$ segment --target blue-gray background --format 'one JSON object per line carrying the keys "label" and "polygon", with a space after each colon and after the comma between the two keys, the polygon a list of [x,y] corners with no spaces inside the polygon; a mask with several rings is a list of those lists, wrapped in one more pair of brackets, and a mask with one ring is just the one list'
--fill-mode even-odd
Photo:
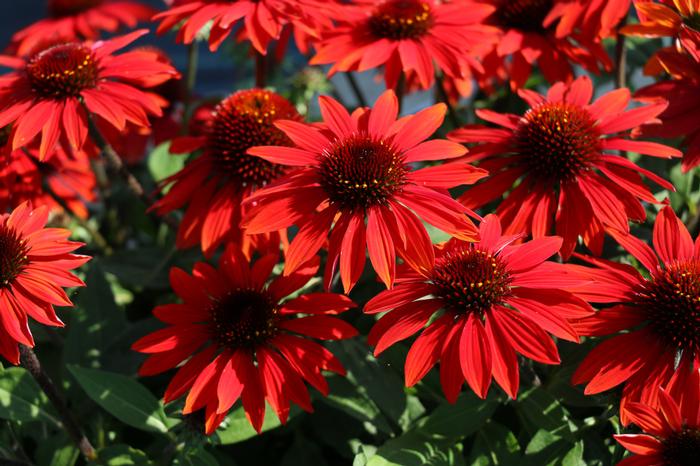
{"label": "blue-gray background", "polygon": [[[224,47],[216,54],[209,53],[205,45],[200,43],[199,63],[197,81],[197,91],[204,96],[226,95],[234,90],[252,86],[252,60],[233,60],[231,50]],[[0,0],[0,50],[8,45],[13,33],[46,16],[46,0]],[[141,39],[138,44],[142,45],[149,44],[155,45],[166,51],[178,69],[185,70],[187,48],[180,44],[175,44],[173,34],[158,37],[153,34]],[[383,83],[379,81],[369,72],[358,76],[361,87],[370,104],[384,89]],[[416,93],[406,97],[404,104],[404,112],[409,113],[430,104],[432,99],[431,93]],[[338,92],[350,107],[357,104],[344,76],[337,76],[332,80]],[[290,76],[305,64],[304,58],[296,54],[291,54],[282,71],[284,76]],[[157,9],[164,9],[164,0],[139,0],[143,3],[150,5]],[[154,30],[155,23],[148,23],[141,26]],[[284,77],[277,84],[284,86]],[[238,51],[243,53],[239,46]]]}

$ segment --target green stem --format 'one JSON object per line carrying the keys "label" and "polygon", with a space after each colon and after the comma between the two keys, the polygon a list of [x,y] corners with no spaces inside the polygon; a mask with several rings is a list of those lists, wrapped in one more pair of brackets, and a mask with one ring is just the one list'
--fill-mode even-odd
{"label": "green stem", "polygon": [[20,363],[34,378],[56,410],[59,415],[62,424],[68,435],[74,442],[87,461],[94,461],[98,458],[96,451],[71,413],[57,387],[43,369],[39,360],[33,350],[26,346],[19,344],[20,356]]}
{"label": "green stem", "polygon": [[405,75],[401,72],[396,88],[396,94],[398,102],[399,108],[399,113],[401,113],[403,109],[403,102],[406,89],[406,80]]}
{"label": "green stem", "polygon": [[348,71],[345,75],[352,90],[356,98],[357,102],[360,107],[367,107],[368,105],[367,101],[353,73]]}
{"label": "green stem", "polygon": [[447,106],[448,112],[448,118],[450,122],[454,129],[459,128],[460,126],[459,118],[455,109],[451,103],[448,94],[444,85],[444,77],[440,74],[436,74],[436,85],[438,92],[440,96],[440,100]]}
{"label": "green stem", "polygon": [[267,81],[267,75],[268,69],[267,62],[267,57],[256,50],[255,55],[255,86],[258,88],[265,88]]}
{"label": "green stem", "polygon": [[626,21],[623,21],[619,26],[616,40],[615,51],[615,88],[623,88],[627,86],[627,69],[626,62],[627,56],[626,37],[619,32],[619,28],[623,27]]}
{"label": "green stem", "polygon": [[[89,135],[100,150],[102,156],[106,163],[106,165],[119,175],[125,182],[129,191],[141,199],[144,204],[149,208],[153,206],[154,200],[145,190],[137,178],[131,173],[126,165],[114,149],[107,141],[97,127],[91,115],[89,115],[88,120]],[[173,231],[177,231],[178,227],[178,223],[172,216],[164,216],[159,219],[167,224]]]}

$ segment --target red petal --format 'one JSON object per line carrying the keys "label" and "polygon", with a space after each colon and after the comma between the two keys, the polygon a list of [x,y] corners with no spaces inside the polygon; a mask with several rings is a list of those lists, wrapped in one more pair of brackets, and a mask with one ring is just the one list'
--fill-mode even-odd
{"label": "red petal", "polygon": [[426,328],[413,344],[408,352],[405,363],[405,385],[409,387],[413,386],[424,377],[437,362],[442,352],[445,336],[449,331],[454,321],[453,316],[446,314]]}
{"label": "red petal", "polygon": [[223,368],[218,382],[217,389],[218,406],[216,410],[217,413],[224,413],[228,411],[238,399],[241,395],[243,391],[243,384],[239,374],[243,358],[250,358],[250,354],[243,351],[236,351]]}
{"label": "red petal", "polygon": [[356,130],[353,121],[345,108],[335,100],[326,96],[319,96],[319,104],[324,123],[332,130],[338,138],[343,138],[351,136]]}
{"label": "red petal", "polygon": [[391,310],[402,306],[423,297],[430,295],[434,290],[432,285],[425,283],[409,283],[400,285],[390,290],[386,290],[381,292],[373,298],[368,301],[363,311],[368,314],[374,314]]}
{"label": "red petal", "polygon": [[283,328],[292,332],[323,340],[337,340],[351,338],[357,335],[357,330],[345,321],[332,317],[320,315],[286,320],[279,323],[279,327]]}
{"label": "red petal", "polygon": [[496,307],[491,314],[498,323],[500,328],[504,331],[505,336],[516,351],[529,358],[547,364],[557,364],[561,362],[557,348],[550,336],[540,327],[530,319],[519,313],[503,307]]}
{"label": "red petal", "polygon": [[366,249],[366,233],[363,213],[357,212],[351,218],[342,241],[340,256],[340,273],[345,293],[348,294],[360,277],[364,269],[366,258],[365,247]]}
{"label": "red petal", "polygon": [[558,237],[545,237],[541,238],[535,239],[520,245],[506,247],[501,255],[502,258],[506,260],[508,270],[514,273],[525,271],[542,263],[558,252],[562,244],[562,238]]}
{"label": "red petal", "polygon": [[329,207],[324,210],[313,215],[308,222],[301,227],[289,247],[285,256],[285,265],[284,274],[288,275],[292,273],[314,256],[325,243],[333,221],[337,212],[334,207]]}
{"label": "red petal", "polygon": [[394,138],[394,143],[400,151],[405,151],[416,146],[421,142],[429,138],[443,123],[446,111],[446,105],[441,103],[432,106],[417,113],[410,118],[401,128],[396,134]]}
{"label": "red petal", "polygon": [[398,101],[395,93],[391,90],[387,90],[381,94],[370,111],[368,129],[371,134],[377,137],[385,137],[390,128],[394,123],[398,115]]}
{"label": "red petal", "polygon": [[460,360],[462,373],[467,382],[472,389],[480,398],[485,399],[491,382],[493,369],[491,349],[486,332],[480,318],[471,312],[461,334],[459,346],[460,350]]}
{"label": "red petal", "polygon": [[280,146],[257,146],[249,148],[247,153],[251,155],[259,157],[272,163],[288,166],[305,166],[316,165],[319,161],[315,154],[303,149]]}
{"label": "red petal", "polygon": [[640,434],[625,434],[623,435],[614,435],[614,437],[620,444],[633,453],[641,455],[650,455],[659,454],[662,450],[663,447],[660,441],[648,435]]}
{"label": "red petal", "polygon": [[338,314],[357,306],[350,298],[344,295],[332,293],[309,293],[285,302],[280,311],[284,314],[289,313],[326,314]]}
{"label": "red petal", "polygon": [[320,131],[313,127],[306,124],[290,120],[278,120],[273,124],[282,131],[300,148],[307,151],[320,154],[324,149],[330,146],[330,142]]}
{"label": "red petal", "polygon": [[380,210],[377,207],[369,208],[368,214],[367,229],[367,247],[371,263],[374,269],[387,288],[392,288],[395,274],[395,248],[389,230]]}
{"label": "red petal", "polygon": [[517,357],[515,352],[508,341],[503,330],[497,325],[496,320],[487,314],[487,321],[485,326],[491,347],[493,374],[496,381],[511,398],[516,399],[517,395],[519,383],[519,373]]}
{"label": "red petal", "polygon": [[432,299],[434,300],[424,300],[417,302],[413,302],[392,311],[382,317],[373,327],[368,336],[368,344],[375,346],[374,354],[376,356],[395,343],[408,337],[414,334],[424,327],[435,311],[441,307],[441,301]]}
{"label": "red petal", "polygon": [[694,245],[691,237],[686,227],[677,217],[671,207],[665,206],[659,213],[655,222],[653,233],[653,241],[654,247],[660,258],[667,264],[680,260],[687,260],[693,257],[694,249]]}
{"label": "red petal", "polygon": [[466,147],[450,141],[440,139],[436,139],[423,142],[408,150],[404,153],[405,163],[409,163],[423,161],[427,161],[442,160],[460,157],[467,153]]}

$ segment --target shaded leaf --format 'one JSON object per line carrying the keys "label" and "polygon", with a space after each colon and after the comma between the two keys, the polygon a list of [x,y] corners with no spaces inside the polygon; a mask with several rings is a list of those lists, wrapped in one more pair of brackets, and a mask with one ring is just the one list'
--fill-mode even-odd
{"label": "shaded leaf", "polygon": [[49,407],[48,400],[34,379],[24,368],[12,367],[5,369],[0,369],[0,418],[16,421],[47,421],[55,425],[60,425],[59,421],[54,417],[53,410]]}
{"label": "shaded leaf", "polygon": [[123,375],[71,365],[69,369],[75,378],[91,399],[115,417],[125,423],[132,426],[143,430],[155,432],[167,432],[170,421],[166,416],[161,404],[148,390],[136,381]]}

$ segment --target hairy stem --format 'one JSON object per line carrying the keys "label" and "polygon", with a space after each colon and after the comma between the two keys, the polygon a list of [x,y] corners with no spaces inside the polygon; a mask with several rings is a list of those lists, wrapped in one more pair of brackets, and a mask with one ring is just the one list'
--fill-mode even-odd
{"label": "hairy stem", "polygon": [[[154,200],[145,190],[139,181],[130,171],[121,158],[107,141],[97,127],[91,115],[88,119],[89,132],[90,136],[100,150],[101,154],[107,166],[119,175],[125,182],[129,190],[135,195],[149,208],[153,206]],[[169,216],[157,217],[175,231],[178,229],[178,222],[173,218]]]}
{"label": "hairy stem", "polygon": [[21,365],[32,375],[46,395],[58,413],[64,428],[69,436],[74,442],[85,458],[90,461],[95,461],[97,458],[97,454],[94,448],[75,419],[66,404],[58,388],[49,377],[42,367],[40,362],[32,349],[23,345],[19,345]]}
{"label": "hairy stem", "polygon": [[[73,217],[81,227],[85,229],[91,236],[95,244],[106,255],[111,255],[113,250],[104,236],[87,221],[76,214],[60,196],[59,197],[50,185],[45,177],[42,179],[42,188],[65,212]],[[37,161],[26,149],[22,149],[25,153],[40,171],[41,167],[41,162]]]}
{"label": "hairy stem", "polygon": [[268,69],[267,56],[264,55],[257,51],[255,53],[255,86],[258,88],[263,88],[266,86]]}
{"label": "hairy stem", "polygon": [[440,100],[447,106],[448,112],[448,118],[451,124],[455,129],[460,127],[459,118],[456,111],[454,107],[451,103],[448,94],[444,85],[444,78],[441,73],[436,76],[436,87],[440,97]]}
{"label": "hairy stem", "polygon": [[406,89],[406,78],[404,73],[401,73],[396,87],[396,94],[398,102],[399,109],[399,113],[401,113],[403,109],[403,102]]}
{"label": "hairy stem", "polygon": [[346,72],[345,75],[352,90],[356,98],[357,102],[360,107],[367,107],[368,105],[367,101],[353,73],[354,72]]}
{"label": "hairy stem", "polygon": [[[626,62],[627,56],[626,37],[620,33],[618,28],[615,49],[615,88],[623,88],[627,86],[627,66]],[[626,21],[624,21],[620,24],[619,28],[623,27]]]}
{"label": "hairy stem", "polygon": [[194,42],[189,45],[186,73],[186,99],[185,104],[187,105],[191,104],[194,89],[196,84],[198,65],[198,44]]}

